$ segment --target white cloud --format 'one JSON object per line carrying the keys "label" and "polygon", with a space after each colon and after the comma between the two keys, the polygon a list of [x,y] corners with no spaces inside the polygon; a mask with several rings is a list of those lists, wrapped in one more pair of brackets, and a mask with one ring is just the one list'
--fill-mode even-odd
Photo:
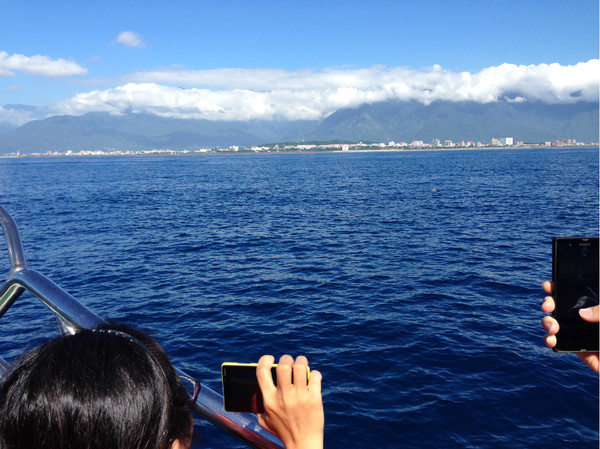
{"label": "white cloud", "polygon": [[116,39],[116,42],[124,45],[128,47],[143,47],[143,42],[141,36],[136,33],[132,31],[124,31],[119,34]]}
{"label": "white cloud", "polygon": [[76,75],[84,75],[89,71],[75,62],[62,59],[53,60],[46,56],[40,55],[30,56],[26,56],[19,54],[8,55],[6,51],[0,51],[0,76],[13,76],[18,71],[44,76],[53,77],[58,77]]}
{"label": "white cloud", "polygon": [[24,125],[24,124],[33,120],[44,118],[43,109],[38,109],[31,107],[4,107],[0,106],[0,124],[7,124],[16,127]]}
{"label": "white cloud", "polygon": [[570,103],[581,100],[598,101],[600,70],[600,60],[592,60],[570,66],[555,64],[524,65],[504,64],[484,69],[474,74],[466,72],[458,73],[435,66],[423,71],[403,67],[389,68],[378,66],[360,69],[333,68],[320,71],[301,70],[291,71],[272,69],[225,69],[198,71],[178,70],[165,70],[133,74],[125,77],[122,86],[83,93],[55,105],[57,112],[65,114],[83,114],[90,111],[105,111],[115,114],[121,114],[128,111],[149,113],[167,117],[190,118],[202,118],[214,120],[281,119],[320,119],[341,108],[388,100],[416,101],[428,104],[434,101],[472,101],[485,103],[504,100],[513,102],[538,101],[549,103]]}

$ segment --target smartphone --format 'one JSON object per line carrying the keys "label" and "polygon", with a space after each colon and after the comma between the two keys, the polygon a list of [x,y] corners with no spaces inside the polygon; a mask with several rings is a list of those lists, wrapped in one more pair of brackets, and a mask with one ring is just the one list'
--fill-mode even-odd
{"label": "smartphone", "polygon": [[599,292],[599,240],[596,236],[592,238],[553,238],[553,274],[555,309],[552,315],[559,323],[560,329],[556,336],[557,342],[554,350],[558,352],[599,352],[599,323],[591,323],[584,320],[579,316],[579,309],[595,306],[599,304],[598,296]]}
{"label": "smartphone", "polygon": [[[256,375],[257,363],[233,363],[227,362],[222,364],[221,368],[223,392],[224,407],[226,411],[235,412],[239,412],[260,413],[264,412],[264,407],[261,394]],[[274,364],[271,369],[273,380],[276,385],[276,364]]]}
{"label": "smartphone", "polygon": [[[233,412],[262,413],[265,411],[263,401],[256,374],[257,363],[235,363],[227,362],[222,364],[221,368],[223,392],[224,410]],[[273,364],[271,369],[271,373],[274,384],[277,385],[276,370],[277,364]],[[307,366],[307,379],[310,371]]]}

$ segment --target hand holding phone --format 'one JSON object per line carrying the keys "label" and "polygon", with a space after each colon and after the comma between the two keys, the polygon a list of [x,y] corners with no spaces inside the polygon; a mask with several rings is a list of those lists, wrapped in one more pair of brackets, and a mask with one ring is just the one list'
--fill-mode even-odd
{"label": "hand holding phone", "polygon": [[257,371],[258,380],[263,396],[266,412],[258,415],[258,421],[261,426],[275,435],[288,447],[319,449],[323,448],[324,424],[324,414],[321,390],[321,383],[322,377],[319,371],[312,371],[308,378],[308,360],[303,356],[299,356],[294,360],[289,354],[281,357],[277,370],[277,386],[274,385],[269,372],[269,368],[275,359],[271,356],[265,355],[259,361]]}
{"label": "hand holding phone", "polygon": [[558,323],[559,329],[555,336],[556,343],[553,349],[559,352],[598,352],[599,346],[599,327],[597,322],[590,322],[581,318],[579,310],[591,308],[598,305],[599,277],[599,263],[598,238],[554,238],[553,243],[553,262],[554,310],[551,315]]}
{"label": "hand holding phone", "polygon": [[[227,362],[222,364],[221,368],[223,392],[224,407],[226,411],[235,412],[262,413],[265,411],[262,394],[257,377],[257,363],[239,363]],[[272,363],[270,366],[270,373],[273,386],[276,387],[278,382],[277,375],[277,364]],[[307,364],[303,370],[306,370],[305,379],[310,378],[310,370]],[[291,375],[291,381],[293,384],[293,372]],[[308,380],[304,380],[305,386]]]}

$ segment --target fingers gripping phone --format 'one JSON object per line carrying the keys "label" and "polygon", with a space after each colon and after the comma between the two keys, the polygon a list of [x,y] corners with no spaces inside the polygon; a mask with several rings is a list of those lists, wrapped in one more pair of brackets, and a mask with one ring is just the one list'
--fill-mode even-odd
{"label": "fingers gripping phone", "polygon": [[[262,396],[256,375],[257,363],[233,363],[227,362],[222,364],[221,368],[223,392],[224,407],[226,411],[235,412],[262,413],[265,411]],[[271,373],[274,384],[277,385],[276,368],[278,364],[274,364],[271,369]],[[309,374],[309,370],[307,366],[307,379]]]}
{"label": "fingers gripping phone", "polygon": [[579,310],[585,308],[599,305],[599,238],[554,238],[553,243],[553,274],[555,309],[553,316],[559,323],[560,329],[556,336],[557,343],[553,350],[560,352],[597,352],[599,348],[599,324],[588,322],[579,317]]}

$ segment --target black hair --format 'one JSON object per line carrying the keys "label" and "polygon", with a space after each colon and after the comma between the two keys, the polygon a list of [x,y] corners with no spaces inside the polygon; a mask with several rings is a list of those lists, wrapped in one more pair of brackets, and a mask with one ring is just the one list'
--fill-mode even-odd
{"label": "black hair", "polygon": [[191,438],[192,428],[192,402],[165,353],[159,345],[146,335],[133,329],[119,325],[110,325],[94,330],[83,330],[73,335],[60,337],[26,353],[11,371],[0,388],[0,448],[5,449],[35,448],[40,449],[168,449],[173,440]]}

